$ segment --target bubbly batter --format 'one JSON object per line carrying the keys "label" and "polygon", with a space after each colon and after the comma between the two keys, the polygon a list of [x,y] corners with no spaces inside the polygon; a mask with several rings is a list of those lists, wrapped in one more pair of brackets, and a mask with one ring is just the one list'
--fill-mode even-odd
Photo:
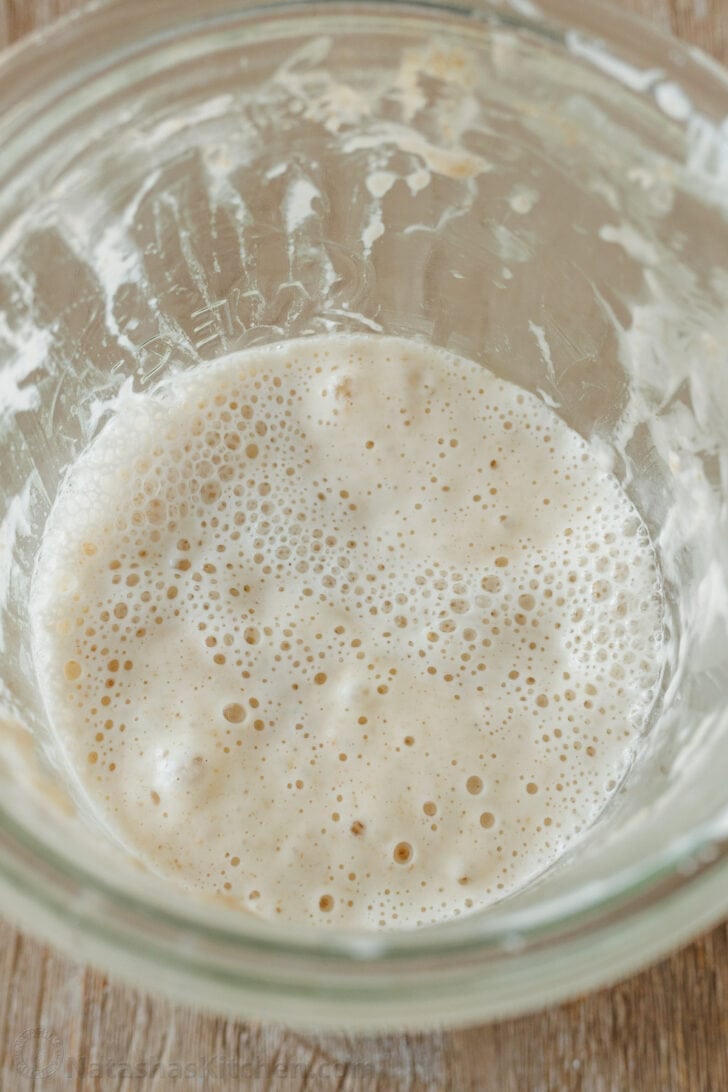
{"label": "bubbly batter", "polygon": [[225,895],[264,918],[360,927],[409,927],[448,919],[510,894],[542,871],[597,817],[631,761],[657,682],[662,660],[662,602],[654,555],[645,529],[630,501],[581,439],[535,397],[466,360],[400,338],[327,336],[240,353],[176,377],[151,393],[129,396],[68,475],[48,521],[32,590],[33,639],[39,683],[63,750],[102,823],[151,868],[194,890]]}

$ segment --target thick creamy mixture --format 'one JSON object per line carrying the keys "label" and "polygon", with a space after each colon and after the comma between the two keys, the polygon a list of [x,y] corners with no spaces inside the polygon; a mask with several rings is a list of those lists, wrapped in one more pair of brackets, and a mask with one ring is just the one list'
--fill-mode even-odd
{"label": "thick creamy mixture", "polygon": [[661,589],[650,541],[632,504],[582,440],[537,399],[465,360],[402,339],[329,336],[247,351],[174,378],[155,393],[129,396],[69,474],[48,521],[32,591],[33,638],[39,681],[62,749],[101,821],[152,869],[200,892],[219,893],[268,918],[368,927],[400,927],[435,922],[479,908],[519,888],[549,865],[599,814],[629,764],[658,679],[662,654]]}

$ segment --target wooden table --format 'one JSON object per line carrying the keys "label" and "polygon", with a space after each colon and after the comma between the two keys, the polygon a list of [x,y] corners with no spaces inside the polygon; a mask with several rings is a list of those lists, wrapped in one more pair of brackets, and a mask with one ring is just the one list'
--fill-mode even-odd
{"label": "wooden table", "polygon": [[[432,1090],[510,1092],[728,1092],[728,925],[722,926],[655,967],[615,987],[529,1017],[453,1032],[364,1037],[305,1034],[212,1017],[121,985],[89,967],[73,963],[6,924],[0,923],[0,1092],[102,1090],[133,1088],[139,1092],[201,1088],[328,1092]],[[623,4],[728,63],[728,0],[618,0]],[[0,47],[80,4],[78,0],[4,0],[0,0]],[[75,1061],[73,1077],[60,1072],[36,1081],[19,1073],[16,1062],[30,1048],[23,1034],[39,1027],[58,1039],[67,1057]],[[174,1077],[188,1065],[189,1077]]]}

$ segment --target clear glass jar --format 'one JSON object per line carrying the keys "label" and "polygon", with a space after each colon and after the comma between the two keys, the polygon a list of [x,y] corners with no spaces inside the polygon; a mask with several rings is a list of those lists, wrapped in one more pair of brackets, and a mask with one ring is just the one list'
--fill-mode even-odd
{"label": "clear glass jar", "polygon": [[[726,74],[702,56],[599,4],[566,0],[448,3],[249,3],[209,0],[202,15],[193,0],[129,0],[103,4],[8,52],[0,63],[0,359],[2,714],[0,722],[0,887],[3,911],[74,954],[188,1001],[243,1015],[335,1027],[364,1028],[462,1023],[526,1010],[620,976],[717,920],[728,908],[726,740],[728,727],[728,147]],[[28,641],[27,596],[39,535],[63,471],[104,422],[123,382],[144,389],[174,369],[195,367],[235,348],[333,330],[393,333],[445,346],[536,392],[600,449],[644,515],[659,554],[670,608],[671,658],[639,759],[603,817],[580,843],[536,884],[484,913],[412,933],[342,934],[275,927],[215,901],[194,901],[151,876],[95,831],[68,788],[37,693]],[[381,194],[365,180],[385,170],[397,180]]]}

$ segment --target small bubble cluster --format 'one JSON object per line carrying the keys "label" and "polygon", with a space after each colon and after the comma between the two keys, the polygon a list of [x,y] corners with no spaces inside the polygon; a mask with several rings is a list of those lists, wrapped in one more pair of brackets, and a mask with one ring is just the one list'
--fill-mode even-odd
{"label": "small bubble cluster", "polygon": [[39,681],[59,739],[104,821],[148,866],[193,891],[217,894],[266,918],[374,928],[422,926],[471,912],[513,892],[545,869],[598,816],[629,765],[654,693],[662,659],[662,596],[652,548],[641,520],[614,478],[604,472],[584,441],[537,399],[468,361],[397,338],[315,337],[232,356],[143,395],[130,395],[70,472],[49,519],[32,586],[33,638]]}

